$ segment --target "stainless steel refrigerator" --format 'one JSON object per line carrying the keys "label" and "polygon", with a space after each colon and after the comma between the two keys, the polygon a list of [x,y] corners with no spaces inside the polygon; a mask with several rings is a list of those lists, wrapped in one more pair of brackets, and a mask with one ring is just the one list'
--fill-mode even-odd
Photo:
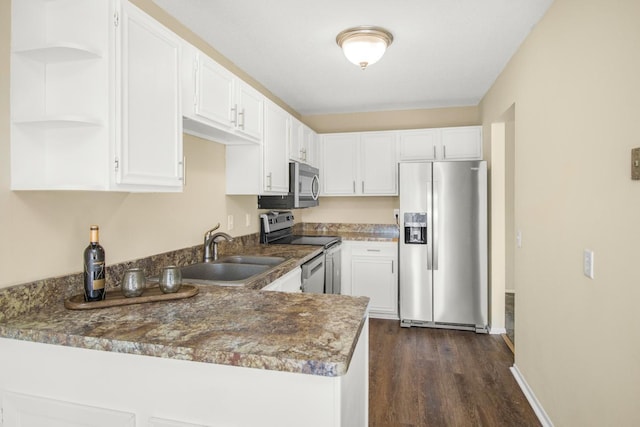
{"label": "stainless steel refrigerator", "polygon": [[399,163],[400,203],[399,291],[401,327],[421,326],[471,330],[478,332],[488,332],[487,189],[487,170],[485,161]]}

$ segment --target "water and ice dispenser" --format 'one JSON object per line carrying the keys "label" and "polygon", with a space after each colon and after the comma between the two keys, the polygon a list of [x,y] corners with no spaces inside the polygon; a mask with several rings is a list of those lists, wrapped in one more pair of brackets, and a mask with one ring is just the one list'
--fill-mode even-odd
{"label": "water and ice dispenser", "polygon": [[404,213],[404,240],[405,244],[427,244],[427,214],[424,212],[412,212],[410,213]]}

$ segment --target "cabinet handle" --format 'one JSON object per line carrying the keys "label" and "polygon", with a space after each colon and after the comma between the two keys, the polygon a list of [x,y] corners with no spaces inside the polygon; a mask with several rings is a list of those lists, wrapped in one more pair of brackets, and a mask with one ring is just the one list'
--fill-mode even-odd
{"label": "cabinet handle", "polygon": [[194,60],[194,92],[193,90],[194,96],[193,101],[194,105],[194,109],[197,111],[198,98],[199,94],[198,75],[198,59]]}
{"label": "cabinet handle", "polygon": [[362,181],[361,184],[361,191],[363,195],[364,193],[364,181]]}
{"label": "cabinet handle", "polygon": [[232,119],[231,117],[231,122],[233,126],[237,126],[237,104],[235,104],[234,107],[231,108],[231,113]]}
{"label": "cabinet handle", "polygon": [[391,267],[391,271],[393,275],[394,273],[394,261],[392,260]]}
{"label": "cabinet handle", "polygon": [[446,146],[443,146],[443,159],[446,159],[447,158],[446,151]]}
{"label": "cabinet handle", "polygon": [[242,119],[242,120],[238,125],[240,129],[245,130],[245,109],[243,108],[238,114]]}
{"label": "cabinet handle", "polygon": [[434,144],[433,149],[433,159],[436,159],[436,147]]}
{"label": "cabinet handle", "polygon": [[353,193],[354,195],[356,191],[355,188],[356,184],[354,179],[353,184]]}
{"label": "cabinet handle", "polygon": [[272,184],[272,174],[271,172],[267,174],[267,181],[268,179],[267,188],[269,190],[271,190]]}
{"label": "cabinet handle", "polygon": [[182,167],[182,176],[180,179],[182,180],[183,184],[183,186],[186,186],[187,184],[186,169],[186,156],[183,156],[182,162],[179,162],[179,163]]}

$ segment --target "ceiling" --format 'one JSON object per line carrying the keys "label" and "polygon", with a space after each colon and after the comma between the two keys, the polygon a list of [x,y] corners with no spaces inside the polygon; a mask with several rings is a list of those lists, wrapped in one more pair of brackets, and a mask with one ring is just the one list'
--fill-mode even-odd
{"label": "ceiling", "polygon": [[[312,1],[290,0],[153,0],[197,34],[223,55],[302,115],[477,105],[519,46],[554,0],[332,0]],[[382,26],[392,32],[395,40],[381,60],[363,71],[346,60],[335,41],[336,35],[344,29],[360,25]]]}

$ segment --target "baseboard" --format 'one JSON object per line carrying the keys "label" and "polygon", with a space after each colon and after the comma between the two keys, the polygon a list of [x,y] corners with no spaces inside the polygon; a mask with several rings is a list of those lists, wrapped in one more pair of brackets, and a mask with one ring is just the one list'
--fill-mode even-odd
{"label": "baseboard", "polygon": [[521,373],[515,364],[510,368],[510,369],[518,384],[528,401],[542,425],[544,427],[553,427],[553,423],[546,413],[544,409],[538,400]]}
{"label": "baseboard", "polygon": [[490,334],[506,334],[506,329],[504,328],[490,327]]}

